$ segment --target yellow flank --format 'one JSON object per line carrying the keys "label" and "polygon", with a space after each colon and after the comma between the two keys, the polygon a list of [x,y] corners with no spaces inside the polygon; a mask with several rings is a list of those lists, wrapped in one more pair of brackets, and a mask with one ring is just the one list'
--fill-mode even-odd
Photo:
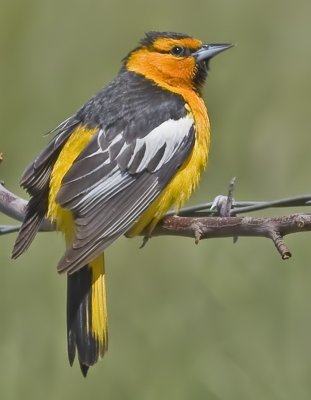
{"label": "yellow flank", "polygon": [[[67,247],[72,243],[74,232],[74,223],[72,213],[68,210],[62,208],[56,201],[56,197],[61,185],[63,179],[75,160],[86,146],[98,129],[90,129],[84,126],[80,126],[73,132],[64,146],[53,168],[50,184],[49,199],[48,218],[52,221],[56,221],[58,226],[63,232],[65,236]],[[91,306],[91,319],[87,313],[87,329],[90,330],[94,338],[99,342],[101,356],[107,348],[107,338],[108,334],[107,329],[106,289],[105,279],[104,256],[100,256],[88,264],[92,271]]]}
{"label": "yellow flank", "polygon": [[[93,337],[97,340],[99,344],[100,353],[102,356],[107,349],[108,345],[108,338],[106,296],[105,268],[104,263],[104,256],[102,255],[92,261],[89,265],[92,270],[92,292],[91,299],[92,303],[91,306],[91,330]],[[89,327],[89,321],[88,326]]]}
{"label": "yellow flank", "polygon": [[67,227],[67,224],[71,225],[70,217],[68,219],[68,211],[65,210],[56,203],[56,198],[57,194],[60,189],[63,178],[70,168],[75,160],[86,146],[92,137],[98,130],[97,128],[93,129],[90,129],[85,126],[80,126],[73,131],[61,151],[55,163],[51,175],[48,206],[48,218],[52,221],[56,221],[60,229],[65,233],[66,239],[68,239],[66,234],[68,230],[72,229],[72,226]]}

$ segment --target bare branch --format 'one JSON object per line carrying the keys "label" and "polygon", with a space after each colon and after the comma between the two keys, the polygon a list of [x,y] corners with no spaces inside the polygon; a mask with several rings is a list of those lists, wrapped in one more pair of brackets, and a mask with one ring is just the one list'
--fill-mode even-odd
{"label": "bare branch", "polygon": [[[8,216],[17,221],[22,222],[25,216],[26,209],[28,202],[6,189],[3,184],[0,183],[0,212]],[[46,218],[41,225],[40,231],[48,231],[55,230],[55,228]],[[8,229],[8,226],[6,226],[7,231],[0,226],[0,234],[15,232],[19,229],[19,226],[11,227],[11,230]]]}
{"label": "bare branch", "polygon": [[19,231],[21,225],[0,225],[0,235],[2,235],[10,233],[14,233]]}
{"label": "bare branch", "polygon": [[25,210],[27,205],[27,201],[19,197],[8,190],[0,182],[0,212],[18,221],[22,222],[25,214]]}
{"label": "bare branch", "polygon": [[246,236],[249,237],[263,237],[271,239],[284,260],[290,258],[291,254],[283,239],[285,235],[307,231],[311,231],[311,214],[291,214],[293,215],[268,218],[248,217],[189,217],[173,216],[165,217],[157,226],[153,232],[153,236],[160,236],[167,235],[180,236],[194,238],[197,244],[199,240],[213,238],[236,237]]}
{"label": "bare branch", "polygon": [[[283,239],[284,236],[299,232],[311,231],[311,214],[307,213],[293,214],[287,216],[273,217],[251,217],[247,216],[243,217],[231,216],[220,217],[202,216],[202,211],[197,211],[199,207],[196,207],[191,216],[189,208],[185,210],[181,210],[181,214],[186,211],[187,216],[182,215],[178,216],[169,214],[162,219],[152,233],[152,236],[180,236],[193,238],[197,244],[203,239],[227,237],[231,237],[235,238],[243,236],[254,237],[264,237],[272,240],[276,248],[284,260],[290,258],[291,254]],[[27,202],[5,188],[0,183],[0,212],[21,222],[24,218]],[[282,203],[286,206],[295,205],[308,205],[311,199],[310,195],[269,202],[279,207]],[[19,226],[14,226],[2,225],[0,228],[0,234],[5,234],[18,231]],[[51,231],[57,229],[48,220],[44,220],[42,225],[39,231]],[[243,208],[252,206],[253,202],[235,202],[234,204],[241,204]],[[232,201],[232,189],[229,193],[229,201]],[[260,203],[266,207],[268,202]],[[234,207],[233,211],[235,214],[236,210]],[[207,203],[211,205],[214,203]]]}

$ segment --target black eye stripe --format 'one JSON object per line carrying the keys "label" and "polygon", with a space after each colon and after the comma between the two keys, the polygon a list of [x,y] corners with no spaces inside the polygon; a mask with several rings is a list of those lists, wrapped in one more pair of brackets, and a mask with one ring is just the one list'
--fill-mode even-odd
{"label": "black eye stripe", "polygon": [[170,51],[171,54],[175,56],[183,57],[187,57],[191,55],[191,50],[188,48],[181,46],[174,46]]}
{"label": "black eye stripe", "polygon": [[163,50],[153,46],[148,46],[149,51],[164,54],[171,54],[175,56],[184,57],[188,57],[192,55],[192,53],[196,51],[196,49],[193,49],[186,47],[175,45],[169,50]]}

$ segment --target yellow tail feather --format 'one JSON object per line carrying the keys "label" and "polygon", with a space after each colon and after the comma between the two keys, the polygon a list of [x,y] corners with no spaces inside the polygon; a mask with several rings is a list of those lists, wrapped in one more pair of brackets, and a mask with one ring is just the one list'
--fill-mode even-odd
{"label": "yellow tail feather", "polygon": [[100,349],[100,354],[102,357],[108,346],[108,333],[107,314],[106,291],[105,273],[104,256],[100,256],[90,263],[89,267],[92,271],[91,301],[91,321],[89,321],[89,326],[90,332],[94,338],[98,342]]}

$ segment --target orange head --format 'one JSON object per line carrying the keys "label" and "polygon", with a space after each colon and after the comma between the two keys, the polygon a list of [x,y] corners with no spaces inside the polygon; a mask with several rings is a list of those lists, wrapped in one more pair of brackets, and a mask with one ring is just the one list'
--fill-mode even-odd
{"label": "orange head", "polygon": [[206,78],[208,69],[208,61],[217,54],[231,47],[231,44],[204,44],[199,40],[184,34],[168,32],[149,32],[141,42],[139,47],[130,52],[124,61],[126,69],[143,75],[147,78],[152,80],[162,87],[170,90],[177,89],[189,89],[199,91]]}

